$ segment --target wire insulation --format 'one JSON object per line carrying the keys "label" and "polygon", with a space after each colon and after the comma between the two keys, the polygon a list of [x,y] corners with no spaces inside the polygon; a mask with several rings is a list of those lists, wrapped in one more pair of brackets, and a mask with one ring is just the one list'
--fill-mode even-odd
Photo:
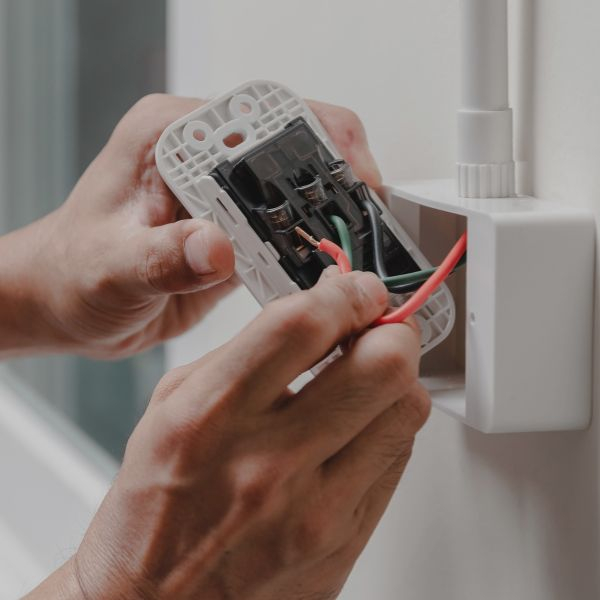
{"label": "wire insulation", "polygon": [[381,279],[387,278],[387,271],[385,266],[385,262],[383,250],[383,230],[381,220],[377,209],[371,199],[366,187],[361,188],[360,200],[362,208],[366,211],[370,223],[372,235],[373,259],[374,270]]}
{"label": "wire insulation", "polygon": [[[434,267],[426,269],[393,276],[388,276],[381,279],[393,293],[409,293],[415,291],[436,271],[437,267]],[[350,232],[344,220],[337,215],[333,215],[329,218],[336,229],[341,246],[352,264],[352,253]],[[453,272],[459,267],[464,265],[466,261],[466,252],[458,262]]]}
{"label": "wire insulation", "polygon": [[391,312],[384,315],[375,321],[374,325],[379,325],[404,322],[409,317],[413,314],[426,302],[429,297],[443,282],[449,275],[458,263],[466,251],[467,243],[467,234],[463,233],[444,260],[436,270],[408,301],[398,308]]}
{"label": "wire insulation", "polygon": [[295,232],[301,237],[318,250],[330,256],[335,261],[341,272],[343,274],[351,272],[352,268],[349,260],[343,249],[333,242],[325,238],[323,238],[319,241],[300,227],[295,227]]}
{"label": "wire insulation", "polygon": [[344,220],[337,215],[331,215],[330,220],[337,232],[340,244],[348,259],[352,267],[353,265],[353,258],[351,238],[349,230]]}
{"label": "wire insulation", "polygon": [[[374,322],[373,326],[403,322],[421,308],[428,299],[453,271],[466,254],[467,242],[467,235],[465,231],[461,236],[446,257],[439,266],[409,299],[400,307],[382,316]],[[327,254],[335,261],[342,273],[349,273],[352,269],[350,262],[343,249],[333,242],[325,238],[319,241],[299,227],[295,227],[295,232],[318,250]]]}
{"label": "wire insulation", "polygon": [[347,256],[339,246],[326,238],[319,241],[318,250],[327,254],[334,259],[342,274],[348,273],[352,271],[352,266]]}

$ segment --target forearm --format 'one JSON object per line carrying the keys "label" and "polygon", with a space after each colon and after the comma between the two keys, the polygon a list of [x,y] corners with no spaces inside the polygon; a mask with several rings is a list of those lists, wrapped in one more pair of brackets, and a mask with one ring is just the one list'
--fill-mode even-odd
{"label": "forearm", "polygon": [[85,600],[77,580],[74,564],[74,559],[71,559],[66,563],[43,582],[34,590],[22,599],[24,600]]}
{"label": "forearm", "polygon": [[9,357],[55,350],[57,343],[55,332],[51,326],[50,312],[47,307],[48,291],[44,291],[43,279],[50,277],[46,241],[45,227],[51,221],[51,217],[47,217],[24,228],[12,232],[0,238],[0,360]]}

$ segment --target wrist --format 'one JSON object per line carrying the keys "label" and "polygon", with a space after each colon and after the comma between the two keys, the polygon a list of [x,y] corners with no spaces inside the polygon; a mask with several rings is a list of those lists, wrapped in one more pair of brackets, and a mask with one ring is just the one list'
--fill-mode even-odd
{"label": "wrist", "polygon": [[28,226],[0,237],[0,327],[0,358],[41,352],[58,350],[61,344],[58,328],[52,325],[55,318],[49,306],[48,280],[52,278],[50,270],[52,260],[49,256],[51,247],[51,236],[48,230],[52,225],[53,215],[48,216]]}

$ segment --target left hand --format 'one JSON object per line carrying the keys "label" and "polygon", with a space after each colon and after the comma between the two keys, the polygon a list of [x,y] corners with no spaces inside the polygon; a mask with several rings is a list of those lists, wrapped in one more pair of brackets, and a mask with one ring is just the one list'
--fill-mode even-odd
{"label": "left hand", "polygon": [[[126,356],[148,348],[190,328],[225,294],[235,286],[230,278],[234,268],[233,249],[225,233],[212,223],[198,219],[191,219],[161,179],[154,161],[154,149],[160,135],[167,125],[202,105],[201,100],[163,95],[152,95],[140,100],[121,120],[107,144],[85,172],[64,204],[44,219],[0,239],[0,251],[7,263],[0,265],[0,299],[5,300],[9,288],[12,302],[7,302],[7,323],[0,323],[0,328],[7,332],[0,346],[0,355],[38,351],[74,352],[102,358]],[[364,128],[356,115],[347,109],[311,101],[311,106],[356,174],[376,189],[381,183],[381,178],[367,144]]]}

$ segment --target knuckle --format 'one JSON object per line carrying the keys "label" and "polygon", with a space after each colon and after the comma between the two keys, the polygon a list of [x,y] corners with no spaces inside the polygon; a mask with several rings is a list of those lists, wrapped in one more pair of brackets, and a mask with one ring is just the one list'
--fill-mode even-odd
{"label": "knuckle", "polygon": [[286,336],[292,336],[303,340],[307,340],[314,336],[318,335],[322,328],[323,324],[320,319],[314,305],[308,293],[300,292],[271,305],[271,309],[268,313],[271,318],[277,323],[280,330]]}
{"label": "knuckle", "polygon": [[400,385],[409,385],[415,376],[411,374],[411,361],[404,351],[390,340],[381,340],[380,343],[374,344],[370,352],[370,364],[371,370],[377,374],[381,381],[398,383]]}
{"label": "knuckle", "polygon": [[353,110],[347,107],[339,107],[340,114],[342,118],[348,127],[355,129],[361,129],[362,131],[363,126],[362,122],[358,114]]}
{"label": "knuckle", "polygon": [[236,493],[237,505],[242,515],[247,516],[261,514],[271,514],[276,511],[276,506],[281,498],[281,491],[283,483],[283,473],[276,461],[254,458],[247,458],[236,467]]}
{"label": "knuckle", "polygon": [[81,280],[81,287],[83,296],[87,298],[101,298],[110,296],[117,286],[115,280],[115,275],[113,271],[106,262],[95,261],[96,263],[85,275]]}
{"label": "knuckle", "polygon": [[431,399],[426,389],[421,384],[416,384],[413,390],[407,395],[407,402],[413,416],[413,422],[417,432],[426,422],[431,412]]}
{"label": "knuckle", "polygon": [[171,370],[162,376],[154,390],[151,402],[161,401],[165,399],[179,387],[187,374],[187,369],[184,365]]}
{"label": "knuckle", "polygon": [[203,466],[204,456],[208,456],[208,450],[218,448],[226,434],[226,427],[219,415],[207,408],[207,414],[201,417],[189,416],[185,410],[170,410],[167,404],[155,404],[150,409],[149,415],[151,419],[149,423],[152,442],[151,449],[152,459],[156,465],[167,466],[169,472],[179,477],[193,473]]}
{"label": "knuckle", "polygon": [[158,108],[163,106],[166,98],[168,98],[168,95],[159,93],[152,93],[144,96],[137,101],[129,111],[129,115],[136,115],[141,114],[145,115],[149,112],[153,112]]}
{"label": "knuckle", "polygon": [[156,115],[162,113],[168,104],[170,96],[166,94],[154,93],[142,97],[135,103],[123,117],[117,125],[111,138],[116,145],[127,143],[127,147],[131,151],[130,146],[133,141],[139,143],[151,132],[154,132],[155,127]]}
{"label": "knuckle", "polygon": [[331,282],[340,292],[343,298],[342,299],[350,310],[355,322],[359,321],[367,309],[369,300],[364,291],[356,281],[356,276],[348,278],[340,278]]}
{"label": "knuckle", "polygon": [[161,249],[151,246],[144,251],[144,257],[142,263],[142,275],[152,288],[161,293],[177,291],[178,287],[178,279],[181,274],[181,269],[178,268],[180,263],[180,252],[174,246]]}
{"label": "knuckle", "polygon": [[330,519],[326,518],[321,512],[314,511],[305,515],[297,524],[294,531],[291,542],[292,546],[290,550],[294,561],[320,557],[331,553],[336,547],[331,530]]}
{"label": "knuckle", "polygon": [[164,263],[161,255],[156,248],[150,247],[145,252],[143,264],[143,274],[150,286],[160,292],[164,292],[164,287],[163,283],[165,272]]}
{"label": "knuckle", "polygon": [[348,148],[357,142],[362,142],[365,137],[365,133],[363,124],[359,116],[353,110],[346,108],[340,108],[340,119],[343,124],[341,130],[340,143],[344,148]]}

